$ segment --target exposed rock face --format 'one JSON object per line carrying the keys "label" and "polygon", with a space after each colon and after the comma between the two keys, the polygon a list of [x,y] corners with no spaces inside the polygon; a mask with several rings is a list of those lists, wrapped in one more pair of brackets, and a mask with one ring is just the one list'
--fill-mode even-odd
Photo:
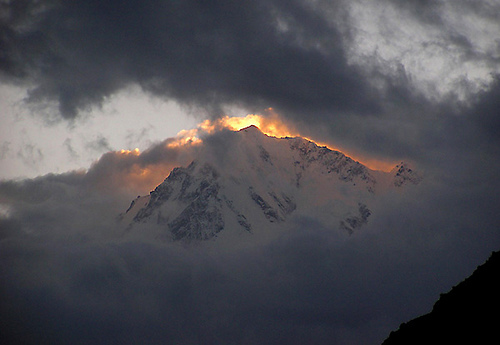
{"label": "exposed rock face", "polygon": [[403,162],[397,165],[391,172],[394,177],[394,186],[399,187],[407,183],[417,184],[422,181],[422,177],[408,166],[408,165]]}
{"label": "exposed rock face", "polygon": [[371,170],[341,153],[318,145],[303,138],[276,138],[266,136],[255,127],[251,127],[228,134],[231,143],[221,160],[209,148],[187,167],[175,168],[164,181],[153,190],[148,197],[140,197],[133,201],[126,214],[132,224],[153,224],[164,229],[165,237],[175,240],[204,240],[211,239],[228,230],[253,233],[255,229],[277,226],[296,214],[320,218],[329,227],[335,227],[351,235],[367,223],[371,213],[368,205],[376,190],[388,185],[401,186],[407,181],[418,183],[416,175],[403,164],[390,173],[384,173]]}
{"label": "exposed rock face", "polygon": [[340,221],[340,227],[346,230],[350,235],[357,229],[368,222],[368,217],[372,214],[365,204],[359,203],[358,214],[354,216],[347,217],[346,219]]}
{"label": "exposed rock face", "polygon": [[[218,181],[218,174],[212,166],[206,163],[194,174],[197,164],[193,162],[188,168],[175,168],[165,180],[150,193],[150,200],[146,207],[140,209],[132,220],[136,222],[141,222],[156,218],[156,223],[169,229],[173,239],[202,240],[211,238],[224,228],[224,218],[222,214],[222,200],[219,196],[220,188]],[[177,214],[163,211],[166,203],[176,203],[182,210]]]}

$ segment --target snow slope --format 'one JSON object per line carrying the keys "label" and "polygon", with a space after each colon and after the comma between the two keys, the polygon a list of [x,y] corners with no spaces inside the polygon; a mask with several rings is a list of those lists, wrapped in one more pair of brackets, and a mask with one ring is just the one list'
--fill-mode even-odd
{"label": "snow slope", "polygon": [[421,178],[403,162],[388,173],[372,170],[341,153],[321,146],[302,138],[278,138],[265,135],[254,125],[236,132],[227,132],[217,140],[206,142],[200,155],[189,166],[175,168],[161,184],[147,196],[137,197],[122,217],[122,222],[129,224],[129,231],[140,231],[145,228],[154,229],[155,236],[167,240],[211,240],[225,238],[256,238],[263,239],[280,231],[290,218],[307,217],[335,230],[351,234],[367,223],[371,214],[370,204],[378,193],[400,187],[407,183],[417,184]]}

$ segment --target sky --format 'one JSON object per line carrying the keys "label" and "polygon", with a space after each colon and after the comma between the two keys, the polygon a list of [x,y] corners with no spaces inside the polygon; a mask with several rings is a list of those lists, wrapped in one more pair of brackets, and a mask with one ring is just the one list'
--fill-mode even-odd
{"label": "sky", "polygon": [[[500,134],[500,5],[498,1],[407,0],[302,1],[258,0],[243,4],[227,1],[114,1],[0,0],[0,274],[2,279],[0,319],[9,325],[3,337],[11,341],[21,335],[27,343],[109,343],[110,339],[126,342],[155,343],[164,338],[180,344],[213,343],[298,343],[377,344],[401,323],[430,310],[433,301],[486,260],[491,251],[500,249],[498,229]],[[254,113],[314,140],[339,149],[368,164],[385,166],[407,160],[425,177],[415,194],[384,199],[365,233],[340,240],[309,218],[290,224],[289,236],[266,246],[237,253],[225,249],[218,253],[183,248],[172,244],[122,240],[114,219],[135,196],[147,194],[176,166],[188,164],[197,151],[196,145],[178,145],[180,131],[201,128],[204,122]],[[204,131],[201,136],[218,136]]]}

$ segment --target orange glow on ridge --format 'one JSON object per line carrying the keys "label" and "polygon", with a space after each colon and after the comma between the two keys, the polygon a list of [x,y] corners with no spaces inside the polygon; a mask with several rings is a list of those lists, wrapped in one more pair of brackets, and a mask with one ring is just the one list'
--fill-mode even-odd
{"label": "orange glow on ridge", "polygon": [[167,146],[172,147],[178,147],[187,144],[198,144],[202,143],[202,139],[198,138],[200,134],[211,134],[219,130],[227,129],[233,131],[238,131],[249,126],[254,125],[260,129],[265,135],[276,137],[290,137],[301,136],[298,132],[293,130],[285,124],[274,114],[270,117],[264,117],[260,115],[250,114],[244,117],[235,117],[225,116],[215,120],[206,120],[199,124],[196,128],[189,130],[183,130],[178,133],[175,141],[169,143]]}
{"label": "orange glow on ridge", "polygon": [[235,117],[225,116],[215,120],[205,120],[193,129],[180,131],[177,135],[176,140],[167,144],[168,147],[179,147],[188,144],[201,144],[203,140],[198,137],[201,133],[211,134],[219,130],[227,129],[233,131],[238,131],[249,126],[253,125],[259,128],[266,135],[279,138],[286,137],[301,137],[315,143],[320,146],[325,146],[333,150],[337,150],[330,145],[324,144],[303,136],[295,129],[283,122],[276,113],[272,112],[272,108],[267,109],[271,114],[270,118],[255,114],[250,114],[244,117]]}
{"label": "orange glow on ridge", "polygon": [[123,149],[119,151],[121,155],[122,154],[129,155],[129,154],[136,155],[140,155],[140,151],[139,148],[135,148],[134,150],[127,150]]}
{"label": "orange glow on ridge", "polygon": [[396,163],[368,157],[362,157],[349,153],[344,150],[333,147],[331,144],[321,143],[305,136],[301,135],[299,131],[294,128],[287,125],[280,119],[278,114],[274,112],[272,108],[267,109],[271,115],[270,117],[264,117],[259,115],[251,114],[244,117],[232,117],[226,116],[218,120],[219,125],[224,128],[237,131],[254,124],[265,134],[269,136],[281,138],[284,137],[301,137],[316,144],[317,145],[326,147],[332,150],[340,151],[353,159],[358,161],[370,168],[376,170],[389,171],[394,167]]}
{"label": "orange glow on ridge", "polygon": [[185,145],[200,144],[202,143],[202,140],[199,138],[197,136],[199,130],[196,127],[195,129],[187,130],[181,130],[177,135],[176,140],[168,143],[167,146],[171,148],[176,147],[180,147]]}
{"label": "orange glow on ridge", "polygon": [[[257,127],[266,135],[279,138],[286,137],[301,137],[318,145],[326,147],[332,150],[340,151],[370,168],[375,170],[390,171],[395,165],[395,163],[365,156],[349,153],[342,149],[332,147],[332,145],[318,142],[302,135],[296,128],[283,122],[280,118],[278,114],[274,112],[272,108],[266,109],[270,115],[265,117],[257,114],[250,114],[244,117],[234,117],[226,116],[213,120],[205,120],[199,124],[196,128],[180,131],[174,139],[168,141],[165,147],[172,148],[178,148],[187,145],[199,145],[203,143],[202,136],[208,134],[212,134],[217,131],[224,130],[238,131],[249,126],[253,125]],[[125,154],[139,155],[141,151],[137,148],[131,151],[129,150],[121,150],[120,153]],[[143,172],[139,175],[149,175]]]}

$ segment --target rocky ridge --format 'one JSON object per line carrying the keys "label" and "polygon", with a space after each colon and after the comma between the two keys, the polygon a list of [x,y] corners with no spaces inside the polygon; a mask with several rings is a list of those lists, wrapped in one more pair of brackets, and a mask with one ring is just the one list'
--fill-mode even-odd
{"label": "rocky ridge", "polygon": [[173,169],[166,179],[148,195],[136,198],[122,217],[130,222],[131,227],[142,224],[153,225],[161,229],[164,237],[173,240],[209,240],[228,232],[252,233],[284,224],[288,218],[300,215],[316,218],[331,227],[351,234],[367,223],[371,213],[368,203],[378,191],[392,185],[397,189],[408,182],[419,183],[419,176],[403,163],[389,173],[374,171],[355,161],[340,152],[321,146],[302,138],[278,138],[266,136],[254,125],[236,132],[226,133],[229,148],[221,155],[211,144],[206,144],[206,150],[188,166]]}

